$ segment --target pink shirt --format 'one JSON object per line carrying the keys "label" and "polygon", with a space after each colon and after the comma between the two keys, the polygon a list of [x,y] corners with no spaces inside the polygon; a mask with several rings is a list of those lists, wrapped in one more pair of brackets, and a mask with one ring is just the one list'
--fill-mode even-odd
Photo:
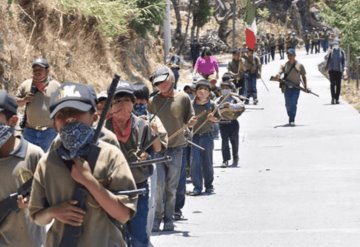
{"label": "pink shirt", "polygon": [[211,56],[209,57],[204,58],[202,57],[198,57],[198,58],[195,65],[195,72],[196,70],[199,74],[206,75],[206,76],[214,73],[214,72],[219,70],[219,66],[217,61],[215,57]]}

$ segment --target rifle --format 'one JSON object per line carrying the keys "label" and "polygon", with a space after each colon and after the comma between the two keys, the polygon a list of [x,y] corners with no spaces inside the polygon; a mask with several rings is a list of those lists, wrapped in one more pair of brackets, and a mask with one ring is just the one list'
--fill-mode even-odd
{"label": "rifle", "polygon": [[284,93],[284,86],[285,88],[289,87],[293,87],[298,89],[306,93],[309,93],[314,95],[318,97],[319,97],[319,95],[313,92],[309,89],[306,89],[297,84],[294,83],[288,80],[278,79],[275,78],[277,77],[271,76],[270,79],[270,81],[278,81],[280,83],[280,87]]}
{"label": "rifle", "polygon": [[[185,124],[184,126],[180,128],[176,131],[169,137],[168,138],[169,143],[170,141],[170,140],[174,138],[184,131],[187,127],[188,129],[188,124]],[[200,113],[201,114],[196,115],[196,118],[198,118],[202,116],[206,113],[208,112],[206,110]]]}
{"label": "rifle", "polygon": [[148,160],[138,161],[137,161],[129,163],[129,165],[130,169],[135,168],[141,167],[158,163],[167,162],[172,160],[173,159],[169,156],[166,156],[162,157]]}
{"label": "rifle", "polygon": [[11,194],[6,198],[1,201],[0,202],[0,225],[10,213],[14,211],[18,211],[19,210],[18,206],[17,201],[19,195],[26,197],[30,195],[33,178],[30,178],[23,184],[18,188],[17,192]]}
{"label": "rifle", "polygon": [[[231,96],[234,94],[230,93],[224,96],[224,97],[215,108],[212,112],[212,114],[215,114],[223,103]],[[206,118],[203,123],[201,123],[199,127],[195,130],[192,131],[191,136],[192,136],[196,133],[208,122],[208,118]],[[204,112],[206,112],[205,110]]]}
{"label": "rifle", "polygon": [[[102,128],[106,118],[106,115],[111,106],[111,103],[118,83],[121,76],[115,75],[108,91],[108,98],[105,104],[104,109],[101,115],[92,141],[90,145],[90,149],[86,158],[93,173],[98,156],[100,152],[100,148],[96,144],[100,135]],[[76,247],[80,236],[82,232],[82,226],[72,226],[66,224],[64,228],[64,232],[62,238],[60,242],[59,247]],[[78,202],[76,206],[84,210],[86,205],[86,198],[89,192],[80,184],[76,184],[72,199]],[[70,170],[73,163],[72,159],[70,161],[65,161],[67,166]]]}

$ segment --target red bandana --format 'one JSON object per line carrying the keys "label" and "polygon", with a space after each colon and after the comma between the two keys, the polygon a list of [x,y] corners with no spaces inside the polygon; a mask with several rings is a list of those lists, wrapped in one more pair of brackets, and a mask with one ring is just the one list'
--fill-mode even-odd
{"label": "red bandana", "polygon": [[114,119],[112,119],[112,126],[114,131],[116,135],[118,140],[122,143],[126,143],[128,140],[130,136],[131,132],[131,125],[132,121],[130,120],[133,118],[129,118],[129,119],[126,124],[125,129],[122,131],[120,130],[119,125],[116,125]]}

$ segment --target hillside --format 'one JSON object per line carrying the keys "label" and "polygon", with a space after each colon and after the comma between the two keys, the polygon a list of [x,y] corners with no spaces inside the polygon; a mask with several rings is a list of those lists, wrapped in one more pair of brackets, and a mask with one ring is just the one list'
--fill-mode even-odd
{"label": "hillside", "polygon": [[69,80],[88,83],[94,85],[98,90],[105,88],[109,84],[114,73],[119,73],[124,79],[135,80],[146,80],[155,67],[157,63],[162,61],[162,46],[161,40],[150,37],[140,38],[130,33],[121,37],[116,41],[110,41],[101,34],[96,28],[97,22],[95,18],[86,18],[76,15],[69,15],[59,10],[55,4],[54,0],[39,0],[35,1],[21,0],[9,5],[3,1],[0,6],[1,23],[0,28],[0,82],[9,82],[9,90],[14,91],[19,83],[31,76],[31,61],[35,58],[41,56],[47,57],[51,65],[51,74],[60,81]]}

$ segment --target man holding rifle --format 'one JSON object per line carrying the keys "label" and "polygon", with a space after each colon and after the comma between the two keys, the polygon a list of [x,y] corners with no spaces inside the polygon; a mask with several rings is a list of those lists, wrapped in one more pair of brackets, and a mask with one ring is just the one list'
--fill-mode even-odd
{"label": "man holding rifle", "polygon": [[[155,134],[148,123],[143,119],[136,116],[133,112],[135,100],[134,91],[128,82],[121,82],[116,89],[110,113],[110,117],[106,123],[106,127],[115,133],[120,144],[120,148],[128,162],[142,161],[150,158],[149,154],[153,152],[158,153],[161,149],[162,145],[159,138]],[[149,209],[148,205],[149,199],[149,193],[145,193],[144,195],[140,195],[137,206],[137,212],[135,216],[127,225],[127,229],[129,233],[131,241],[133,247],[147,247],[149,244],[149,236],[146,228]],[[148,183],[148,178],[152,175],[153,169],[152,165],[146,165],[138,167],[135,167],[130,164],[131,171],[134,177],[137,189],[145,188],[148,192],[149,188]]]}
{"label": "man holding rifle", "polygon": [[157,166],[158,184],[156,212],[153,228],[154,232],[159,231],[161,222],[164,221],[163,231],[174,231],[173,217],[175,209],[176,193],[180,176],[187,176],[184,168],[181,175],[182,154],[183,148],[186,144],[186,140],[183,132],[170,138],[173,134],[186,125],[192,128],[196,122],[194,115],[194,111],[189,96],[183,92],[176,92],[173,86],[175,82],[175,78],[171,70],[165,66],[162,66],[157,69],[150,79],[152,83],[160,92],[150,99],[148,107],[149,112],[158,115],[168,133],[169,138],[168,147],[164,154],[171,157],[172,161],[163,163]]}
{"label": "man holding rifle", "polygon": [[[0,246],[22,246],[37,247],[43,245],[45,238],[45,228],[38,226],[30,221],[28,209],[28,195],[31,189],[31,179],[39,159],[43,156],[43,152],[40,147],[34,145],[28,142],[20,136],[14,134],[14,128],[18,120],[17,113],[17,106],[15,98],[9,96],[5,90],[0,90],[0,187]],[[25,195],[19,191],[28,191]]]}
{"label": "man holding rifle", "polygon": [[[117,147],[99,140],[94,145],[100,150],[96,160],[85,160],[87,154],[92,151],[91,146],[95,134],[92,125],[96,118],[95,111],[96,107],[95,96],[89,86],[70,82],[63,84],[52,96],[50,104],[50,116],[53,121],[55,128],[60,135],[61,145],[55,149],[50,151],[40,159],[34,177],[29,209],[31,218],[39,225],[46,225],[55,220],[48,232],[46,246],[59,246],[63,241],[65,226],[82,227],[81,232],[77,240],[77,247],[120,246],[126,246],[121,230],[119,226],[127,222],[135,213],[136,209],[137,197],[126,195],[118,195],[112,192],[135,189],[135,183],[125,157]],[[88,191],[85,200],[85,210],[78,207],[79,202],[73,199],[74,189],[80,185]],[[91,170],[89,163],[95,163]]]}
{"label": "man holding rifle", "polygon": [[273,80],[280,80],[280,74],[285,74],[280,85],[281,89],[284,93],[285,101],[286,108],[289,119],[289,126],[295,127],[295,120],[297,109],[297,104],[301,89],[300,84],[302,83],[304,86],[303,90],[306,92],[311,92],[307,88],[306,72],[304,66],[295,59],[296,54],[295,49],[291,48],[287,50],[288,63],[287,61],[284,66],[282,65],[278,73]]}

